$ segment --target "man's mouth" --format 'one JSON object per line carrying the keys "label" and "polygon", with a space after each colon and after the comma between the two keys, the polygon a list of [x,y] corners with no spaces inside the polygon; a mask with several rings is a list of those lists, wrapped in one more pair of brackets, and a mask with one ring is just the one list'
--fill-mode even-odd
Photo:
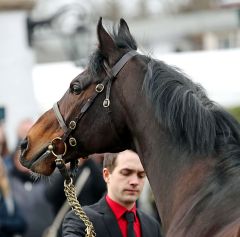
{"label": "man's mouth", "polygon": [[139,192],[139,190],[134,190],[136,189],[132,190],[134,189],[125,189],[126,192],[138,194]]}

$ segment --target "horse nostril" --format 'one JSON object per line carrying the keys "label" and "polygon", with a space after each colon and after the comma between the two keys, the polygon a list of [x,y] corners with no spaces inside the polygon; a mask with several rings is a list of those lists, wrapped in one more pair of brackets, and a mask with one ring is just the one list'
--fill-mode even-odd
{"label": "horse nostril", "polygon": [[25,139],[20,142],[20,147],[22,151],[26,149],[27,149],[28,145],[28,141],[26,137]]}

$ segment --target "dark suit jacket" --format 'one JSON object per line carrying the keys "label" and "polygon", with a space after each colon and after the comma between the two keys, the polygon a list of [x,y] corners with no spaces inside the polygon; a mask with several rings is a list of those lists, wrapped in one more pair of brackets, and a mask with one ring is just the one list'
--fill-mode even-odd
{"label": "dark suit jacket", "polygon": [[[83,208],[90,220],[93,224],[96,233],[96,237],[122,237],[122,235],[116,219],[114,214],[109,206],[106,202],[105,197],[101,198],[96,204],[89,206]],[[85,225],[73,211],[71,211],[66,214],[63,224],[63,230],[62,228],[63,237],[85,237]],[[160,229],[160,225],[155,219],[151,217],[139,210],[137,210],[137,214],[139,218],[141,226],[142,237],[161,237]]]}

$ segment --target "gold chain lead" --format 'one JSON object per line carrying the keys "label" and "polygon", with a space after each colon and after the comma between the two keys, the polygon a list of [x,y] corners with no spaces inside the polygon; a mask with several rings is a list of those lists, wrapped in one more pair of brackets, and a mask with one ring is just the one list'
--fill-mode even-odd
{"label": "gold chain lead", "polygon": [[71,182],[67,183],[65,180],[64,185],[64,191],[70,206],[71,206],[72,210],[74,210],[76,215],[83,221],[86,227],[85,231],[86,233],[85,237],[96,237],[96,234],[92,223],[89,219],[84,211],[81,206],[77,199],[74,184],[73,186],[72,179],[71,178]]}

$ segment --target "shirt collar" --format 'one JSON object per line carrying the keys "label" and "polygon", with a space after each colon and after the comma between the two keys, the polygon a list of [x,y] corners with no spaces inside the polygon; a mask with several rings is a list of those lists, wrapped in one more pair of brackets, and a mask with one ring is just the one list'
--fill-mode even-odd
{"label": "shirt collar", "polygon": [[135,219],[136,221],[136,205],[134,205],[134,207],[130,210],[111,199],[107,194],[106,197],[106,201],[111,208],[113,212],[117,219],[117,220],[121,218],[123,214],[127,211],[132,211],[134,213]]}

